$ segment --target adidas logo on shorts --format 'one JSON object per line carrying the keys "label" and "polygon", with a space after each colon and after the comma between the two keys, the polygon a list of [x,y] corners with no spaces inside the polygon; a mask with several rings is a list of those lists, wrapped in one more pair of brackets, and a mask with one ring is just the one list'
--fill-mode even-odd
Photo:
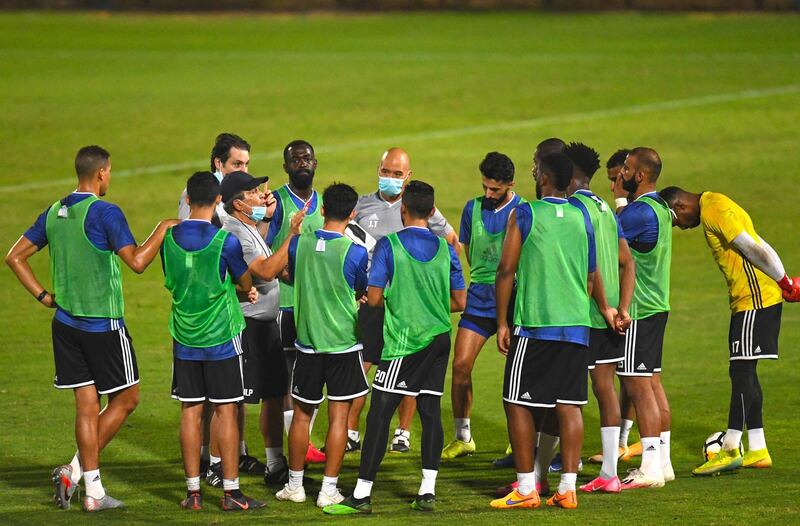
{"label": "adidas logo on shorts", "polygon": [[761,353],[761,349],[760,346],[757,346],[754,352],[757,353]]}
{"label": "adidas logo on shorts", "polygon": [[646,370],[647,368],[644,363],[640,363],[638,367],[637,368],[638,371]]}
{"label": "adidas logo on shorts", "polygon": [[405,381],[401,381],[398,385],[398,387],[403,388],[407,388]]}
{"label": "adidas logo on shorts", "polygon": [[293,391],[294,393],[299,394],[300,392],[298,386],[294,386]]}
{"label": "adidas logo on shorts", "polygon": [[526,392],[522,394],[520,398],[526,400],[531,400],[531,397],[529,393],[527,392]]}

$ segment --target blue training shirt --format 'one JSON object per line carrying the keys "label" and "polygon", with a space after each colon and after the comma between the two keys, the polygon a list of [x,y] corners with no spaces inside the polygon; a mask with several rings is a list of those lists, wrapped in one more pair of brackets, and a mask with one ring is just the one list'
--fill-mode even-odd
{"label": "blue training shirt", "polygon": [[[538,328],[516,327],[515,334],[521,336],[534,339],[554,341],[564,341],[588,346],[590,328],[586,326],[566,326],[562,327],[542,327]],[[596,268],[596,258],[594,232],[588,212],[584,207],[579,207],[583,214],[588,242],[588,264],[587,273],[594,272]],[[532,226],[532,215],[530,207],[519,205],[516,209],[516,219],[523,241],[527,238]],[[546,197],[542,200],[552,203],[561,204],[570,202],[566,199],[551,197]]]}
{"label": "blue training shirt", "polygon": [[[397,233],[399,240],[412,257],[420,261],[429,261],[434,258],[439,248],[439,238],[427,228],[413,226],[405,228]],[[372,264],[369,274],[368,287],[385,288],[392,278],[394,271],[392,248],[389,239],[384,237],[377,242],[373,254]],[[450,268],[450,290],[465,290],[465,283],[459,259],[452,246],[448,245],[451,263]]]}
{"label": "blue training shirt", "polygon": [[[349,248],[345,257],[344,268],[344,276],[349,286],[355,291],[366,291],[367,282],[368,250],[363,246],[353,243]],[[290,241],[288,257],[288,270],[290,283],[294,282],[296,263],[296,253],[299,240],[299,236],[294,236]],[[319,229],[314,232],[318,239],[329,240],[344,237],[340,233],[322,229]]]}
{"label": "blue training shirt", "polygon": [[[220,229],[209,221],[192,219],[187,219],[172,228],[173,239],[183,249],[189,251],[196,251],[205,248]],[[231,340],[216,346],[201,348],[185,346],[173,339],[173,352],[175,357],[182,360],[190,360],[194,361],[205,360],[211,361],[225,359],[242,354],[240,335]],[[229,234],[224,241],[220,262],[220,277],[223,282],[229,272],[233,281],[237,281],[249,268],[243,257],[242,247],[236,236]],[[164,263],[162,246],[161,253],[162,270]]]}
{"label": "blue training shirt", "polygon": [[[639,252],[646,253],[653,249],[657,243],[659,234],[658,219],[655,212],[650,205],[640,200],[641,196],[622,209],[618,216],[618,221],[621,225],[624,235],[630,246]],[[659,200],[657,192],[650,192],[642,195]]]}
{"label": "blue training shirt", "polygon": [[[496,290],[494,284],[470,283],[467,293],[466,307],[463,313],[481,317],[496,318]],[[491,234],[495,234],[505,230],[510,212],[514,210],[521,200],[520,195],[514,194],[509,202],[494,210],[481,210],[481,219],[486,230]],[[459,238],[462,243],[469,244],[471,240],[474,199],[467,201],[462,212]]]}
{"label": "blue training shirt", "polygon": [[[84,232],[91,243],[100,250],[118,252],[124,247],[136,244],[124,214],[118,206],[98,199],[88,209],[84,224]],[[58,321],[76,329],[88,332],[105,332],[121,329],[124,325],[124,319],[77,317],[58,307],[55,316]],[[46,220],[50,206],[42,212],[35,222],[23,235],[41,250],[48,244],[46,228]],[[59,201],[62,205],[70,207],[93,195],[92,193],[75,191]]]}
{"label": "blue training shirt", "polygon": [[[281,201],[281,197],[278,193],[273,192],[276,202],[276,207],[265,239],[267,244],[271,247],[275,237],[278,233],[282,225],[283,217],[283,206]],[[318,194],[314,189],[310,198],[310,203],[306,214],[313,214],[317,208],[319,199]],[[286,187],[291,198],[296,206],[301,209],[305,206],[306,202],[295,194],[288,185]]]}

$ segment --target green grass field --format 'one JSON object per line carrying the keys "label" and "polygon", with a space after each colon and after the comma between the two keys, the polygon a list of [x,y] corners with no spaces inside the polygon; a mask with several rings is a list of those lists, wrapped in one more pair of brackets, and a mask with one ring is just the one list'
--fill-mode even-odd
{"label": "green grass field", "polygon": [[[616,148],[648,145],[658,149],[664,161],[662,184],[725,192],[750,211],[760,234],[780,253],[789,272],[800,273],[795,187],[800,181],[800,17],[720,14],[640,15],[447,14],[268,16],[177,16],[18,14],[0,13],[0,144],[6,144],[0,186],[4,199],[0,246],[9,248],[47,205],[75,188],[72,161],[78,146],[97,143],[112,151],[114,180],[107,198],[123,207],[137,239],[143,240],[159,219],[175,215],[179,193],[193,170],[204,169],[214,136],[221,131],[238,132],[253,144],[251,173],[271,176],[273,188],[284,182],[279,150],[290,140],[302,136],[318,147],[317,188],[336,180],[351,183],[362,193],[375,191],[377,159],[386,147],[403,146],[411,153],[415,176],[436,186],[438,206],[455,226],[464,202],[480,192],[479,161],[491,149],[508,153],[517,165],[519,193],[533,198],[529,161],[537,141],[550,136],[585,141],[607,158]],[[493,512],[487,505],[494,487],[512,480],[514,472],[493,470],[489,463],[507,445],[500,393],[503,363],[492,339],[476,364],[473,427],[479,453],[441,466],[437,510],[428,522],[502,524],[527,520],[545,523],[800,523],[800,456],[794,442],[797,427],[800,306],[784,307],[780,361],[761,364],[766,433],[775,469],[703,480],[690,477],[706,435],[727,427],[727,290],[699,231],[675,232],[672,312],[667,330],[663,378],[673,409],[672,453],[678,479],[661,490],[581,497],[578,511],[548,510],[514,513]],[[96,516],[53,509],[49,469],[70,459],[74,451],[72,396],[51,388],[53,370],[49,326],[51,315],[22,289],[8,269],[0,274],[0,524],[253,522],[334,523],[312,506],[275,502],[257,477],[243,477],[243,490],[270,502],[259,515],[222,516],[216,491],[206,491],[207,507],[200,515],[182,514],[177,505],[185,490],[178,441],[179,405],[169,399],[171,351],[167,325],[169,302],[158,263],[141,276],[125,271],[126,321],[134,338],[141,375],[141,404],[102,457],[105,486],[130,509]],[[404,524],[421,519],[406,507],[419,482],[419,428],[415,426],[411,456],[388,456],[375,486],[373,516],[361,522]],[[584,457],[599,449],[598,410],[593,402],[586,408]],[[340,482],[349,491],[356,481],[358,456],[346,458]],[[246,438],[254,451],[262,451],[253,408]],[[453,432],[448,390],[442,403],[447,441]],[[47,253],[34,258],[35,271],[47,282]],[[595,191],[610,198],[604,175],[598,174]],[[318,443],[325,429],[323,418],[313,432]],[[588,466],[580,478],[594,476],[598,467]],[[308,474],[320,481],[321,469],[313,466]]]}

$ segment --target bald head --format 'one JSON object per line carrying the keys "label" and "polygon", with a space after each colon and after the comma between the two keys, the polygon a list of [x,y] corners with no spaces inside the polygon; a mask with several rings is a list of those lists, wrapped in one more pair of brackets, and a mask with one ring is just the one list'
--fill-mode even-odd
{"label": "bald head", "polygon": [[656,182],[660,174],[662,167],[662,163],[660,157],[656,151],[651,148],[645,147],[636,147],[628,155],[635,158],[635,160],[637,169],[643,172],[649,182],[654,183]]}
{"label": "bald head", "polygon": [[410,172],[410,158],[407,152],[400,148],[394,147],[385,151],[381,158],[381,161],[378,170],[381,177],[390,177],[406,179]]}

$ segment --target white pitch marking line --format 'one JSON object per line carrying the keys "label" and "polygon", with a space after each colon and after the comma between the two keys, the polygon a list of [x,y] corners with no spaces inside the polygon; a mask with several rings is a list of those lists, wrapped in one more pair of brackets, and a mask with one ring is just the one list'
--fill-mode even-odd
{"label": "white pitch marking line", "polygon": [[[454,128],[345,143],[315,148],[317,153],[333,153],[354,150],[367,147],[383,147],[389,144],[399,144],[417,141],[443,139],[533,128],[548,125],[579,122],[674,109],[681,109],[775,96],[800,93],[800,83],[778,87],[747,90],[656,102],[623,107],[505,122],[483,125]],[[119,170],[112,173],[115,178],[122,178],[157,173],[172,172],[206,166],[208,159],[158,165]],[[0,186],[0,192],[13,192],[74,183],[74,178],[64,178],[13,185]],[[251,159],[267,160],[281,158],[282,151],[251,154]]]}

